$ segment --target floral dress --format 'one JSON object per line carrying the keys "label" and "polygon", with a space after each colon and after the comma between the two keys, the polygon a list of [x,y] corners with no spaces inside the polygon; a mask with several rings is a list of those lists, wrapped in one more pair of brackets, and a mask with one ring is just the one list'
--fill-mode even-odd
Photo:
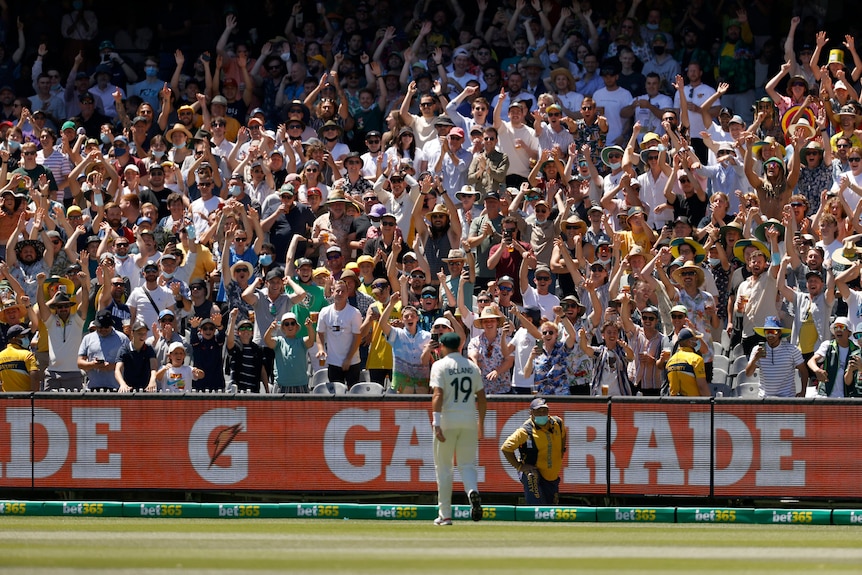
{"label": "floral dress", "polygon": [[487,394],[505,394],[511,392],[511,375],[508,370],[502,373],[498,372],[498,377],[493,381],[488,379],[488,374],[502,365],[504,360],[501,348],[502,334],[498,332],[495,340],[489,341],[483,333],[471,339],[468,346],[468,353],[474,352],[481,357],[480,369],[483,380],[484,389]]}

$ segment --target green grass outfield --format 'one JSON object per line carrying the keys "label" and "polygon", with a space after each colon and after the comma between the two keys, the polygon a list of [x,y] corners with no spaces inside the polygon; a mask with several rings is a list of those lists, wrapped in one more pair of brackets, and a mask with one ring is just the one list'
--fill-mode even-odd
{"label": "green grass outfield", "polygon": [[859,573],[862,562],[862,537],[858,527],[846,526],[659,524],[546,523],[457,521],[452,527],[436,527],[428,521],[387,522],[359,520],[260,519],[253,521],[68,517],[6,517],[0,517],[0,573],[15,573],[149,573],[370,573],[429,574],[470,573],[547,573],[568,571],[614,573]]}

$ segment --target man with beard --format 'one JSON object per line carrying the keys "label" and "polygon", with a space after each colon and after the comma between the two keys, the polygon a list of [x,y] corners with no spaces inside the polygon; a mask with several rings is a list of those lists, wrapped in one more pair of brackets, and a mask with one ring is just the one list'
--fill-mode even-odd
{"label": "man with beard", "polygon": [[[82,271],[77,273],[82,283],[82,296],[80,305],[76,305],[75,299],[59,289],[50,300],[46,301],[45,292],[41,287],[37,290],[38,312],[40,323],[45,326],[49,345],[49,363],[47,367],[44,387],[45,391],[62,389],[73,390],[81,390],[83,382],[80,370],[77,365],[76,354],[84,335],[84,322],[87,315],[90,287],[90,279],[88,274]],[[47,278],[46,274],[40,272],[37,276],[38,284],[42,286]]]}
{"label": "man with beard", "polygon": [[[123,224],[122,210],[118,204],[112,201],[105,204],[104,209],[105,219],[111,228],[118,236],[122,236],[131,242],[135,241],[135,234],[129,227]],[[100,231],[99,238],[104,237],[104,231]]]}
{"label": "man with beard", "polygon": [[[750,377],[756,369],[760,368],[760,377],[761,395],[767,397],[805,397],[809,378],[808,369],[798,348],[784,339],[790,334],[791,330],[782,326],[779,317],[767,317],[763,326],[754,329],[757,333],[765,338],[765,344],[758,345],[750,354],[749,361],[745,369],[745,374]],[[798,371],[803,385],[798,394],[795,389],[794,369]]]}
{"label": "man with beard", "polygon": [[[779,315],[776,304],[777,290],[777,278],[780,260],[770,254],[770,249],[764,244],[756,240],[743,239],[737,242],[734,248],[734,255],[746,264],[752,275],[741,283],[736,292],[735,307],[737,312],[742,315],[742,344],[746,355],[750,355],[753,348],[765,340],[754,331],[754,327],[763,325],[766,317]],[[778,231],[771,226],[766,232],[776,256],[778,249]]]}
{"label": "man with beard", "polygon": [[[24,213],[19,219],[17,228],[11,235],[6,247],[6,264],[12,275],[20,284],[31,301],[35,301],[38,284],[36,277],[40,272],[47,274],[53,265],[53,250],[45,250],[45,242],[37,239],[26,239],[19,242],[17,237],[24,232]],[[33,232],[41,228],[41,217],[36,215]]]}
{"label": "man with beard", "polygon": [[429,267],[433,284],[438,284],[437,273],[441,271],[445,271],[443,259],[448,254],[450,250],[459,246],[462,232],[460,220],[449,215],[457,212],[455,205],[448,193],[443,192],[445,205],[437,204],[428,215],[427,220],[421,216],[421,202],[416,202],[413,211],[413,218],[419,240],[424,247],[424,251]]}
{"label": "man with beard", "polygon": [[[835,289],[825,289],[826,285],[819,270],[809,270],[805,275],[806,289],[794,289],[786,284],[785,273],[791,260],[790,255],[783,257],[776,281],[779,293],[789,303],[793,305],[794,314],[790,343],[799,348],[805,361],[811,358],[822,342],[829,339],[828,325],[835,298]],[[848,277],[843,273],[836,278],[838,290],[844,300],[849,301],[849,289],[843,278]]]}

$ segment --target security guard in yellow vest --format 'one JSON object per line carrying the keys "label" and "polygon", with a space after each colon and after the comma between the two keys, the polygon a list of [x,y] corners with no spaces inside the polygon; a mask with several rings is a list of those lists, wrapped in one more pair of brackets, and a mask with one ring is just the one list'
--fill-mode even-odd
{"label": "security guard in yellow vest", "polygon": [[530,402],[530,418],[503,443],[501,450],[510,464],[518,471],[520,480],[524,488],[526,503],[530,505],[558,505],[560,476],[563,455],[566,451],[567,433],[560,417],[550,416],[548,406],[544,398],[536,398]]}

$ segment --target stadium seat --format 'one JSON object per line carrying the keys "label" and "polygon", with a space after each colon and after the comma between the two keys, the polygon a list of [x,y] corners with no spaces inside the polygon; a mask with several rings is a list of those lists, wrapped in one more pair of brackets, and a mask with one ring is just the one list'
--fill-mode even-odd
{"label": "stadium seat", "polygon": [[737,376],[744,371],[748,363],[748,358],[744,356],[740,357],[737,357],[733,362],[728,372],[732,376]]}
{"label": "stadium seat", "polygon": [[733,361],[740,357],[744,356],[744,350],[741,343],[734,346],[729,355],[729,358]]}
{"label": "stadium seat", "polygon": [[362,382],[371,382],[371,380],[370,373],[368,369],[362,369],[360,373],[360,376],[359,381]]}
{"label": "stadium seat", "polygon": [[730,335],[725,331],[727,330],[722,330],[721,333],[720,342],[723,349],[723,353],[726,353],[730,351],[730,341],[731,343]]}
{"label": "stadium seat", "polygon": [[351,395],[376,396],[382,396],[384,393],[384,388],[381,384],[373,382],[361,382],[351,387],[348,393]]}
{"label": "stadium seat", "polygon": [[312,394],[327,395],[346,395],[348,390],[346,384],[339,382],[326,382],[315,385],[312,390]]}
{"label": "stadium seat", "polygon": [[724,385],[726,383],[728,374],[724,369],[714,368],[713,370],[712,381],[708,383]]}
{"label": "stadium seat", "polygon": [[729,358],[725,356],[720,354],[715,354],[713,360],[713,366],[715,369],[719,369],[729,372],[730,362]]}
{"label": "stadium seat", "polygon": [[751,381],[746,382],[737,386],[737,397],[744,399],[760,399],[760,386],[759,382]]}
{"label": "stadium seat", "polygon": [[751,376],[747,376],[744,370],[742,370],[738,373],[734,387],[738,387],[738,386],[746,383],[750,383],[754,382],[759,384],[759,374],[756,370]]}
{"label": "stadium seat", "polygon": [[713,341],[713,352],[714,356],[723,355],[724,355],[725,351],[722,345],[718,342]]}
{"label": "stadium seat", "polygon": [[312,389],[319,384],[328,382],[328,373],[327,369],[320,369],[314,373],[311,380],[310,385]]}

